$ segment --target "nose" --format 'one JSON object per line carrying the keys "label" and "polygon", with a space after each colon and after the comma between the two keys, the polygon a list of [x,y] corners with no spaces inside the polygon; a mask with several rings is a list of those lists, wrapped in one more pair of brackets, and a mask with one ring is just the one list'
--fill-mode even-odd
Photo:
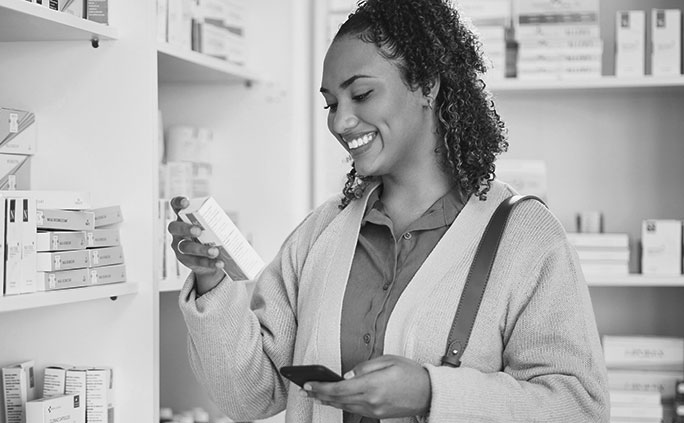
{"label": "nose", "polygon": [[338,108],[335,114],[331,116],[331,129],[334,133],[339,134],[343,134],[349,131],[359,124],[359,120],[358,118],[349,107],[342,107],[338,104]]}

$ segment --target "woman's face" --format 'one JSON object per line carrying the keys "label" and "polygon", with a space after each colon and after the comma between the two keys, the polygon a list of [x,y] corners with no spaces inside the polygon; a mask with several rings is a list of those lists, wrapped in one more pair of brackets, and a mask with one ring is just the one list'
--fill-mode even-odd
{"label": "woman's face", "polygon": [[425,141],[425,136],[431,133],[425,107],[427,102],[420,90],[410,90],[404,82],[396,65],[384,58],[374,44],[365,42],[355,37],[345,36],[331,44],[325,59],[321,88],[328,110],[328,127],[330,131],[353,158],[357,172],[365,176],[375,176],[396,175],[400,172],[409,172],[423,156],[433,154],[434,146]]}

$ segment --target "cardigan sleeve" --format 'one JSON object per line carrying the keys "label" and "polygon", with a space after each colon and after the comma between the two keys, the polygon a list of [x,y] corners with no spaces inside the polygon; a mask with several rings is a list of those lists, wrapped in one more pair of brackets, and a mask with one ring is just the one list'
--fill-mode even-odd
{"label": "cardigan sleeve", "polygon": [[250,296],[244,282],[234,282],[227,278],[216,287],[198,298],[194,289],[194,274],[189,277],[180,293],[179,304],[188,329],[188,352],[191,367],[196,377],[217,406],[232,419],[242,421],[268,417],[285,409],[288,385],[279,374],[280,367],[291,363],[297,327],[296,301],[298,265],[297,252],[300,225],[287,239],[276,256],[258,276],[254,296]]}
{"label": "cardigan sleeve", "polygon": [[562,241],[544,255],[536,269],[530,271],[531,277],[511,290],[506,326],[503,332],[503,369],[490,374],[468,367],[453,368],[425,364],[431,377],[432,396],[429,420],[433,422],[461,421],[478,422],[608,422],[609,408],[605,366],[588,289],[569,244]]}

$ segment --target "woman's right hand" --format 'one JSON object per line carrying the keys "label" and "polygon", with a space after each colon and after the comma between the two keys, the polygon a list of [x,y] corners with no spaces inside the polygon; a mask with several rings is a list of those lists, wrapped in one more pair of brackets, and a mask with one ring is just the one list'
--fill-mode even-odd
{"label": "woman's right hand", "polygon": [[[169,224],[168,231],[173,237],[171,246],[175,253],[178,260],[195,273],[197,296],[202,295],[217,286],[225,276],[223,271],[224,263],[217,259],[219,252],[217,247],[203,245],[196,241],[203,228],[184,222],[179,218]],[[189,206],[189,200],[184,197],[174,197],[170,202],[172,208],[176,215],[183,209]]]}

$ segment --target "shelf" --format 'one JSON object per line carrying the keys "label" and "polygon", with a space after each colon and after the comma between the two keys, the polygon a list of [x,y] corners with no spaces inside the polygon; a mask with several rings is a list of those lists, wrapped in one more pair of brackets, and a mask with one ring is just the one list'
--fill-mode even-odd
{"label": "shelf", "polygon": [[684,276],[650,276],[638,274],[620,275],[593,275],[586,275],[587,284],[591,287],[684,287]]}
{"label": "shelf", "polygon": [[63,12],[52,10],[45,6],[23,0],[0,0],[0,42],[33,41],[50,41],[89,40],[95,39],[102,40],[117,39],[117,31],[109,26],[77,17]]}
{"label": "shelf", "polygon": [[540,90],[538,91],[596,89],[623,89],[646,88],[680,87],[684,88],[684,76],[662,77],[645,76],[640,78],[620,78],[613,76],[606,76],[596,79],[577,79],[555,80],[520,80],[513,78],[498,80],[494,80],[487,82],[487,87],[495,92],[531,91]]}
{"label": "shelf", "polygon": [[259,79],[255,73],[243,66],[236,65],[229,62],[189,50],[182,49],[167,43],[159,43],[157,47],[158,55],[158,79],[160,83],[250,83]]}
{"label": "shelf", "polygon": [[66,304],[93,300],[134,294],[138,292],[138,285],[135,283],[116,283],[97,286],[92,286],[27,294],[0,297],[0,312],[5,312],[37,308],[41,307]]}

